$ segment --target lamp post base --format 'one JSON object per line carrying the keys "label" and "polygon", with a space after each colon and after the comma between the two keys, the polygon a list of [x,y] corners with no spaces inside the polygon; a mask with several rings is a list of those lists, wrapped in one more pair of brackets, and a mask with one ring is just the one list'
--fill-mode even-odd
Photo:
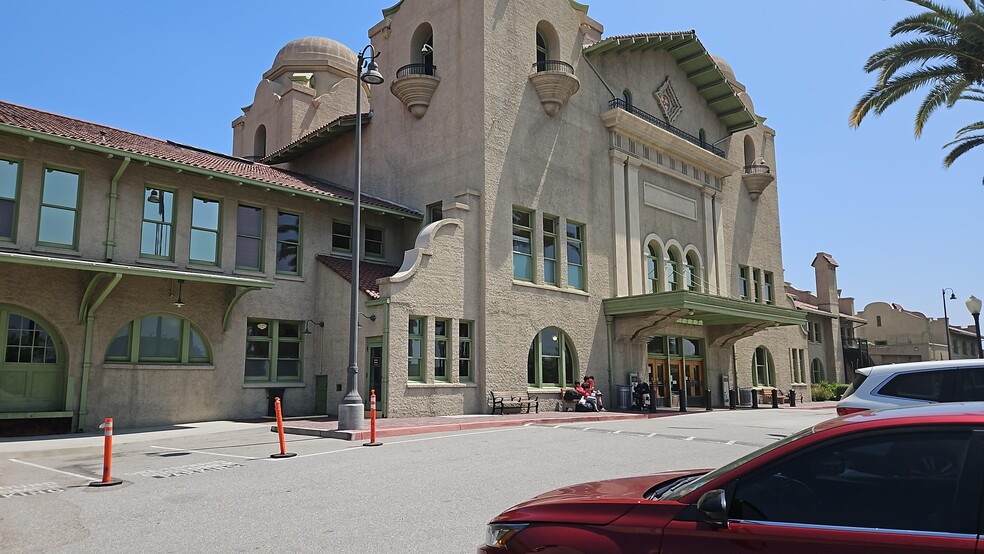
{"label": "lamp post base", "polygon": [[362,402],[355,404],[340,404],[338,411],[338,430],[360,430],[364,428],[365,408]]}

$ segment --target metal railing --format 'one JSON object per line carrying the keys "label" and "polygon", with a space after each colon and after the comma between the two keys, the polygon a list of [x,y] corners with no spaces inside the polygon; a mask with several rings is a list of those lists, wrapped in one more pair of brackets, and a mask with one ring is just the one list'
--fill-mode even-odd
{"label": "metal railing", "polygon": [[422,63],[413,63],[404,66],[398,69],[396,76],[397,79],[413,75],[421,75],[436,76],[436,66],[432,64]]}
{"label": "metal railing", "polygon": [[626,111],[689,142],[706,150],[720,157],[725,158],[726,156],[725,152],[709,143],[678,128],[642,110],[627,104],[622,98],[615,98],[609,101],[609,107],[613,109],[618,108]]}
{"label": "metal railing", "polygon": [[568,63],[558,60],[544,60],[535,62],[532,67],[533,72],[554,71],[559,71],[574,75],[574,68]]}
{"label": "metal railing", "polygon": [[770,174],[771,170],[769,166],[761,164],[754,165],[744,166],[744,174]]}
{"label": "metal railing", "polygon": [[851,338],[842,338],[842,344],[843,348],[848,349],[852,349],[867,350],[868,343],[867,339]]}

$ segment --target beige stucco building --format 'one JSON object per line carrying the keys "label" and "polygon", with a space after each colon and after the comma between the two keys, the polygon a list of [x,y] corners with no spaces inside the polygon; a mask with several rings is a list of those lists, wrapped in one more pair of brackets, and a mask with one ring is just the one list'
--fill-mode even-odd
{"label": "beige stucco building", "polygon": [[[104,416],[128,426],[265,415],[272,395],[282,395],[287,414],[335,412],[346,381],[351,255],[361,257],[359,392],[377,391],[381,410],[389,417],[487,412],[489,391],[525,389],[541,398],[541,408],[553,409],[563,387],[588,374],[614,394],[636,377],[653,381],[660,403],[677,405],[681,388],[690,404],[725,404],[724,389],[774,386],[806,393],[810,377],[791,352],[808,348],[802,329],[806,316],[784,292],[773,131],[756,112],[747,91],[724,61],[707,52],[693,31],[606,37],[585,6],[566,0],[457,3],[439,0],[406,0],[388,9],[368,34],[386,84],[363,88],[363,117],[354,116],[357,54],[332,39],[309,37],[293,41],[278,52],[242,115],[233,121],[232,158],[0,102],[0,318],[18,353],[0,364],[0,377],[14,375],[0,402],[3,418],[67,420],[89,430]],[[362,125],[362,242],[352,245],[355,125]]]}
{"label": "beige stucco building", "polygon": [[[858,336],[868,340],[870,354],[875,364],[882,364],[953,359],[969,359],[978,357],[978,347],[975,331],[970,328],[962,328],[948,325],[944,318],[931,318],[922,313],[906,310],[900,304],[881,302],[874,302],[867,305],[858,315],[868,320],[868,325],[858,330]],[[949,344],[947,336],[947,328],[949,332]]]}

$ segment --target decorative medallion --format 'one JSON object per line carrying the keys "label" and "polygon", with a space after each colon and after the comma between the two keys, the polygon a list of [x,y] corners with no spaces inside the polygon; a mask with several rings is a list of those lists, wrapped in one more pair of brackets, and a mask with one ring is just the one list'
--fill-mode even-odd
{"label": "decorative medallion", "polygon": [[663,83],[656,90],[653,94],[667,122],[672,123],[679,115],[682,111],[682,107],[668,76],[667,76]]}

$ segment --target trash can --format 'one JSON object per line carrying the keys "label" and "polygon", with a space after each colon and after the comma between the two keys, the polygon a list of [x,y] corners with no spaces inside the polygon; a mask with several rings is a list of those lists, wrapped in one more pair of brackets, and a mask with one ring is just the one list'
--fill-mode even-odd
{"label": "trash can", "polygon": [[750,386],[746,388],[739,388],[739,406],[752,406],[752,400],[753,390]]}
{"label": "trash can", "polygon": [[616,408],[619,410],[628,410],[632,403],[631,396],[631,386],[625,385],[616,385]]}

